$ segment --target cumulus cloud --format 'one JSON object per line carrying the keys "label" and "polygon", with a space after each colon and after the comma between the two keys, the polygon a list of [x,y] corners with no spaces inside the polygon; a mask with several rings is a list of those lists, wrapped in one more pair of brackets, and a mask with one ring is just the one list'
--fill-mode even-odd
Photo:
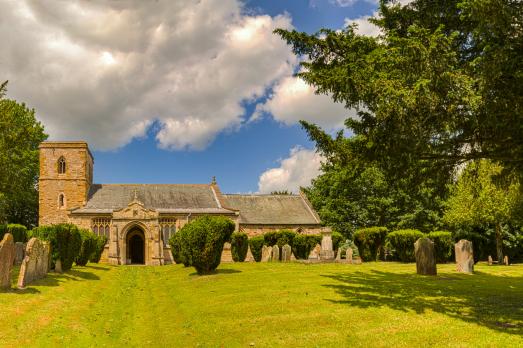
{"label": "cumulus cloud", "polygon": [[262,173],[258,182],[258,189],[260,193],[269,193],[275,191],[287,190],[293,192],[298,192],[299,188],[309,186],[312,179],[316,178],[320,173],[320,168],[322,157],[314,150],[310,150],[299,147],[294,147],[290,152],[289,157],[281,160],[279,168],[271,168]]}
{"label": "cumulus cloud", "polygon": [[220,0],[218,7],[214,1],[187,0],[146,2],[137,0],[124,2],[91,1],[45,2],[34,0],[3,1],[0,17],[0,39],[3,48],[0,54],[0,80],[10,79],[8,96],[25,102],[36,110],[52,139],[85,139],[98,149],[113,149],[124,145],[136,137],[144,136],[152,123],[157,122],[159,129],[156,136],[159,146],[166,149],[201,149],[208,145],[220,131],[239,126],[245,117],[244,103],[262,97],[269,87],[291,74],[297,62],[289,47],[277,36],[272,33],[275,28],[292,28],[290,16],[247,15],[242,10],[242,4],[236,0]]}
{"label": "cumulus cloud", "polygon": [[330,96],[326,95],[318,95],[314,93],[314,89],[299,78],[290,76],[284,78],[275,85],[272,93],[264,103],[257,105],[256,110],[253,116],[256,120],[262,113],[270,113],[277,120],[288,125],[297,123],[300,120],[306,120],[317,124],[328,129],[335,129],[343,127],[343,121],[349,117],[355,117],[357,113],[353,110],[349,110],[344,108],[343,104],[338,103],[334,103]]}

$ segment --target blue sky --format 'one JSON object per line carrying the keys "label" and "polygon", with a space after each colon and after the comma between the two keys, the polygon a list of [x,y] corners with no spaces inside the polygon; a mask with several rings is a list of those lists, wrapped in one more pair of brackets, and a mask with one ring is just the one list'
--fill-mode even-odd
{"label": "blue sky", "polygon": [[374,12],[376,5],[372,0],[284,0],[267,1],[245,0],[158,2],[153,5],[136,2],[97,4],[78,1],[48,5],[22,0],[7,4],[7,18],[0,22],[0,37],[7,47],[0,55],[0,75],[10,79],[8,96],[34,107],[52,140],[88,140],[95,158],[94,180],[98,183],[208,183],[215,175],[222,190],[229,193],[267,191],[278,189],[295,190],[318,174],[320,158],[313,150],[314,146],[297,123],[300,118],[317,123],[329,130],[338,129],[350,112],[331,102],[328,96],[315,96],[310,88],[291,76],[299,64],[285,44],[271,33],[273,29],[281,26],[311,33],[323,28],[340,29],[348,19],[361,21]]}

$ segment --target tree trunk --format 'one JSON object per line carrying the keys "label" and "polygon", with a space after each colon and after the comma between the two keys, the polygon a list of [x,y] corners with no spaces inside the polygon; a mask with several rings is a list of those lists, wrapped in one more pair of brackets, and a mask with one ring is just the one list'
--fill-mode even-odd
{"label": "tree trunk", "polygon": [[496,226],[496,247],[498,263],[499,265],[503,264],[503,239],[501,223],[497,223]]}

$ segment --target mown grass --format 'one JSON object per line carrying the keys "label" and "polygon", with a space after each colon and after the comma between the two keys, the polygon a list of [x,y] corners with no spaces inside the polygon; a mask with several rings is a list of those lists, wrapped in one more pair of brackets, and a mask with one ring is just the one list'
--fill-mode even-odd
{"label": "mown grass", "polygon": [[415,275],[415,264],[383,263],[370,263],[362,265],[245,263],[221,265],[217,274],[197,277],[193,269],[178,265],[158,267],[88,265],[60,275],[50,273],[47,278],[31,284],[26,290],[13,290],[0,293],[0,347],[42,346],[87,347],[155,346],[188,347],[336,347],[457,346],[462,347],[523,346],[523,266],[477,266],[475,275],[457,274],[453,265],[438,265],[438,277],[426,277]]}

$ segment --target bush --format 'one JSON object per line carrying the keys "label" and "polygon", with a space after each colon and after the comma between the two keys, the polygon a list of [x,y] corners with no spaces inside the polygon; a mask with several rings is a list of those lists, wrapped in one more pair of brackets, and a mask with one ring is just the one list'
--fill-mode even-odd
{"label": "bush", "polygon": [[100,235],[102,236],[95,236],[96,240],[96,244],[94,252],[90,255],[89,261],[93,263],[97,263],[99,262],[108,240],[109,239],[105,236]]}
{"label": "bush", "polygon": [[377,261],[379,252],[382,250],[388,231],[387,227],[371,227],[357,230],[354,234],[354,242],[358,248],[359,254],[363,261]]}
{"label": "bush", "polygon": [[0,224],[0,241],[2,240],[5,234],[6,232],[7,234],[7,225],[5,224]]}
{"label": "bush", "polygon": [[22,225],[16,224],[8,224],[7,227],[7,233],[11,233],[13,235],[14,243],[19,242],[26,243],[28,240],[28,232],[26,227]]}
{"label": "bush", "polygon": [[181,244],[182,246],[181,238],[181,234],[178,232],[171,236],[169,240],[169,244],[171,248],[171,252],[173,257],[174,262],[177,264],[183,264],[187,267],[191,265],[183,263],[183,260],[181,250]]}
{"label": "bush", "polygon": [[[400,230],[389,233],[386,238],[386,241],[388,248],[392,249],[400,261],[405,262],[410,262],[415,261],[414,248],[414,243],[420,238],[426,236],[418,230],[410,229],[405,230]],[[360,251],[361,254],[361,248]]]}
{"label": "bush", "polygon": [[[333,232],[332,234],[333,250],[336,251],[338,250],[339,246],[345,242],[346,240],[346,239],[341,233],[337,232]],[[321,244],[321,241],[320,242]]]}
{"label": "bush", "polygon": [[292,249],[293,254],[294,254],[297,259],[307,259],[309,255],[312,248],[310,245],[309,240],[307,235],[299,234],[294,238]]}
{"label": "bush", "polygon": [[62,270],[66,271],[71,269],[73,263],[79,254],[82,242],[79,230],[75,225],[69,224],[59,224],[57,225],[43,226],[35,228],[31,232],[31,236],[45,241],[49,241],[51,245],[53,265],[59,258],[62,266]]}
{"label": "bush", "polygon": [[248,242],[251,250],[251,252],[256,262],[260,262],[262,257],[262,250],[264,243],[264,236],[258,236],[250,238]]}
{"label": "bush", "polygon": [[271,231],[264,234],[265,245],[269,246],[273,246],[277,244],[281,249],[285,244],[289,244],[292,249],[294,239],[297,235],[296,232],[289,230],[281,230],[277,231]]}
{"label": "bush", "polygon": [[81,238],[81,243],[80,250],[77,257],[75,261],[76,265],[83,266],[87,264],[92,254],[96,251],[97,243],[97,236],[89,230],[84,229],[80,229],[79,231]]}
{"label": "bush", "polygon": [[181,253],[184,264],[194,266],[198,274],[206,274],[212,272],[219,266],[224,243],[229,240],[235,228],[235,224],[229,219],[224,217],[202,216],[187,224],[179,231],[181,242]]}
{"label": "bush", "polygon": [[452,253],[454,245],[452,235],[452,233],[447,231],[432,231],[427,236],[430,240],[434,242],[434,246],[436,258],[437,263],[445,263],[451,259]]}
{"label": "bush", "polygon": [[249,245],[248,241],[248,237],[246,233],[240,232],[234,232],[231,237],[231,249],[232,257],[234,262],[244,262],[247,254]]}

